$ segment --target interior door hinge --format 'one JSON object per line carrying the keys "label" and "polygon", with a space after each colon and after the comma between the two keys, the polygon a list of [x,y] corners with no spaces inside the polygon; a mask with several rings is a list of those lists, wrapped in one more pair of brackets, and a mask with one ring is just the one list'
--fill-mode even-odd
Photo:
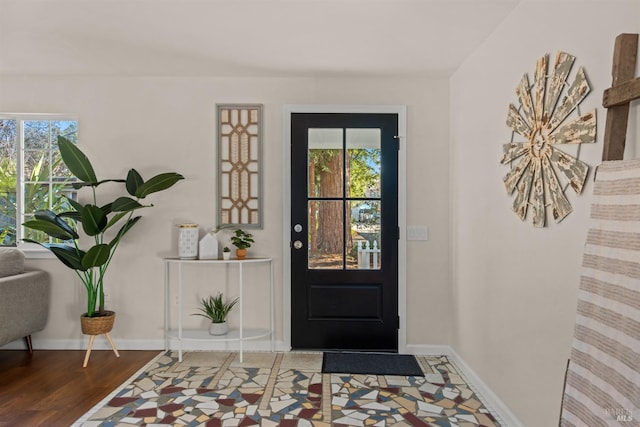
{"label": "interior door hinge", "polygon": [[397,316],[397,329],[400,329],[400,318],[401,317]]}

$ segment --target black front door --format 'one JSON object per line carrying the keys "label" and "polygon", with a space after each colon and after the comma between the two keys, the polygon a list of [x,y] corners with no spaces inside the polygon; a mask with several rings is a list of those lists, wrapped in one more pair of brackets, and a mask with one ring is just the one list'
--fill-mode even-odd
{"label": "black front door", "polygon": [[398,178],[398,114],[373,114],[293,113],[291,121],[291,308],[292,348],[383,351],[398,352]]}

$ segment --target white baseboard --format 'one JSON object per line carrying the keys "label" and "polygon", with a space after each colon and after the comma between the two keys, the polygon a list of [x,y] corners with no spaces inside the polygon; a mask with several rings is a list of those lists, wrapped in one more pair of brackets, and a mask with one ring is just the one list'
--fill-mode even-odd
{"label": "white baseboard", "polygon": [[446,345],[412,345],[410,344],[406,346],[406,350],[408,354],[416,355],[435,356],[440,355],[451,356],[452,350],[450,346]]}
{"label": "white baseboard", "polygon": [[[76,339],[41,339],[33,340],[33,346],[34,350],[86,350],[90,338],[83,336]],[[160,350],[164,349],[164,340],[122,340],[112,336],[115,345],[118,350]],[[94,342],[93,349],[98,350],[112,350],[106,338],[102,336],[97,336]],[[0,349],[26,349],[26,345],[23,340],[18,340],[0,347]]]}
{"label": "white baseboard", "polygon": [[455,367],[459,370],[461,375],[491,412],[497,416],[501,425],[509,427],[525,427],[524,425],[507,406],[471,368],[459,355],[452,347],[444,345],[407,345],[407,353],[417,355],[443,355],[447,356]]}

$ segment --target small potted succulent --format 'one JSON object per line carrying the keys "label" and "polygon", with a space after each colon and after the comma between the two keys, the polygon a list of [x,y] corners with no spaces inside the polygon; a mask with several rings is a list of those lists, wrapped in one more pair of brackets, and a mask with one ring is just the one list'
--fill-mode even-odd
{"label": "small potted succulent", "polygon": [[228,246],[225,246],[223,249],[223,259],[225,260],[229,260],[230,258],[230,250]]}
{"label": "small potted succulent", "polygon": [[223,299],[223,294],[219,292],[216,296],[210,296],[207,298],[202,298],[201,302],[200,313],[195,313],[193,314],[208,318],[211,322],[209,333],[215,336],[223,335],[227,334],[229,329],[226,319],[230,311],[238,302],[239,298],[233,300],[225,303]]}
{"label": "small potted succulent", "polygon": [[241,229],[237,229],[231,237],[231,241],[233,245],[237,248],[236,253],[238,259],[244,259],[246,256],[246,250],[251,247],[254,242],[252,234],[246,232]]}

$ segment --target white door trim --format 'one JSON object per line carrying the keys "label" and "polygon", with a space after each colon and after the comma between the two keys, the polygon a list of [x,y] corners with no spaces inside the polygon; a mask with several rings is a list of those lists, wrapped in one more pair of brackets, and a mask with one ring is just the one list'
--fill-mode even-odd
{"label": "white door trim", "polygon": [[291,350],[291,271],[290,236],[291,224],[290,217],[291,207],[290,203],[291,191],[290,173],[291,169],[291,114],[296,113],[359,113],[382,114],[398,114],[398,131],[400,139],[400,148],[398,158],[398,224],[400,231],[400,239],[398,243],[398,311],[400,319],[400,327],[398,335],[398,349],[400,353],[406,353],[407,324],[406,319],[407,296],[406,259],[406,204],[407,124],[406,106],[402,105],[285,105],[283,111],[284,159],[283,182],[283,238],[285,243],[283,249],[283,334],[285,347]]}

